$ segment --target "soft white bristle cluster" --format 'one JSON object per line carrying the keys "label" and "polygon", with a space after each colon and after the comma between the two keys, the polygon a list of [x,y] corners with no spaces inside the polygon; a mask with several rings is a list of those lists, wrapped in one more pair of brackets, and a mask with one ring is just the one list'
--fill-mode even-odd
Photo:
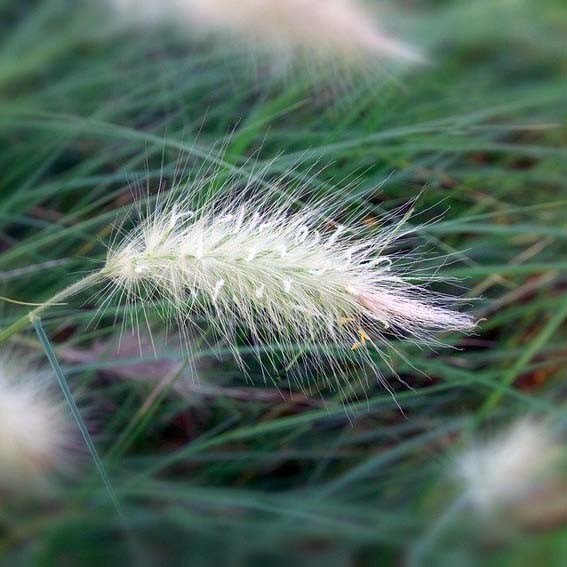
{"label": "soft white bristle cluster", "polygon": [[70,446],[72,429],[63,405],[55,399],[48,381],[49,375],[34,369],[17,359],[14,354],[0,356],[0,485],[13,487],[19,485],[29,488],[31,484],[45,485],[51,472],[62,469],[68,464],[67,453]]}
{"label": "soft white bristle cluster", "polygon": [[464,452],[456,462],[455,473],[458,480],[463,484],[470,502],[479,510],[485,512],[497,511],[528,496],[533,489],[540,485],[543,478],[550,473],[556,444],[550,431],[543,424],[530,420],[524,420],[515,424],[508,430],[491,440],[473,447]]}
{"label": "soft white bristle cluster", "polygon": [[162,0],[158,3],[151,0],[112,0],[116,7],[126,16],[151,21],[169,19],[184,23],[199,32],[230,35],[240,42],[288,57],[298,51],[303,51],[313,56],[334,59],[358,59],[362,56],[378,55],[413,61],[422,61],[421,55],[402,42],[387,36],[376,25],[373,18],[357,0]]}
{"label": "soft white bristle cluster", "polygon": [[474,324],[471,316],[447,309],[448,298],[430,293],[422,287],[408,281],[404,259],[386,253],[388,248],[402,233],[400,225],[394,225],[370,237],[359,226],[347,226],[323,220],[315,204],[295,211],[291,200],[246,195],[214,200],[192,210],[186,202],[170,199],[125,234],[120,244],[111,246],[102,275],[112,280],[107,290],[129,303],[155,298],[164,299],[176,317],[183,321],[198,312],[224,336],[229,346],[233,346],[237,333],[244,329],[257,347],[277,343],[287,353],[318,349],[320,360],[333,366],[342,362],[347,351],[350,358],[364,356],[368,348],[376,345],[392,334],[420,341],[428,341],[436,331],[468,331]]}

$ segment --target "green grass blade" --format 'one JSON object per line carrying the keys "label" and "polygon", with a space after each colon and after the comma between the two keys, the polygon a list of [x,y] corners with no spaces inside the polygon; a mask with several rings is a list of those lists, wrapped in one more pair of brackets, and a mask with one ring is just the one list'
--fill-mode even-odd
{"label": "green grass blade", "polygon": [[115,492],[105,468],[90,434],[62,371],[54,351],[44,330],[40,318],[34,318],[32,322],[36,333],[57,378],[59,384],[67,403],[90,453],[99,474],[107,490],[111,500],[123,520],[126,518],[124,510]]}

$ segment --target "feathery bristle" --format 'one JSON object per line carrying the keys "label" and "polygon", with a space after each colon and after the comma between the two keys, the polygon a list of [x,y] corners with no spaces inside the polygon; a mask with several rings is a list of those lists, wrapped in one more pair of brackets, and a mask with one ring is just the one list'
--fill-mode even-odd
{"label": "feathery bristle", "polygon": [[325,366],[340,368],[349,360],[369,359],[368,350],[376,346],[380,355],[388,336],[395,335],[421,342],[430,341],[436,331],[467,331],[474,327],[471,316],[448,309],[449,298],[428,292],[424,287],[411,282],[405,259],[387,253],[391,244],[404,233],[399,224],[384,229],[374,236],[368,236],[360,226],[348,226],[324,221],[319,213],[322,203],[294,210],[293,199],[272,200],[265,195],[251,195],[244,191],[241,195],[212,200],[192,210],[186,201],[168,199],[124,236],[121,243],[110,248],[102,275],[110,279],[110,295],[118,295],[127,303],[143,302],[151,298],[163,298],[178,321],[184,322],[195,313],[203,315],[236,353],[235,336],[244,329],[257,348],[276,343],[292,358],[297,349],[319,350],[318,360]]}

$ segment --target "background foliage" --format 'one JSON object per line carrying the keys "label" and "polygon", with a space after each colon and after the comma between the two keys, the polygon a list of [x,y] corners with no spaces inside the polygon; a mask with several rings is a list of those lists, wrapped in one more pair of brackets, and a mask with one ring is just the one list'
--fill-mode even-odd
{"label": "background foliage", "polygon": [[[313,192],[343,186],[344,207],[365,207],[370,226],[423,191],[418,203],[419,242],[429,251],[450,255],[439,274],[460,278],[461,294],[476,299],[470,307],[483,321],[474,337],[442,337],[458,349],[421,350],[397,343],[414,368],[394,356],[393,365],[410,389],[389,376],[402,412],[388,392],[374,383],[348,401],[329,391],[322,398],[288,394],[283,377],[275,377],[281,393],[252,364],[248,380],[218,344],[212,349],[197,337],[186,362],[174,339],[165,343],[158,332],[159,358],[126,345],[121,356],[115,356],[122,314],[108,311],[96,327],[89,325],[98,305],[88,296],[52,311],[44,324],[127,514],[121,521],[78,439],[79,468],[45,502],[0,506],[0,555],[7,564],[188,564],[396,565],[432,530],[455,496],[446,470],[457,450],[477,429],[489,430],[526,414],[564,419],[566,280],[565,166],[566,62],[561,42],[567,23],[562,0],[500,0],[403,2],[412,17],[394,21],[394,27],[428,51],[433,64],[419,69],[384,68],[337,86],[322,78],[317,88],[301,71],[277,80],[248,56],[190,40],[179,30],[123,30],[119,22],[106,20],[98,2],[0,0],[0,295],[35,302],[44,300],[102,261],[113,224],[121,219],[133,200],[129,185],[138,181],[157,190],[160,177],[172,181],[176,161],[181,161],[189,178],[209,167],[245,178],[253,167],[265,167],[268,180],[294,166],[297,177],[308,176]],[[554,524],[530,530],[513,543],[478,536],[463,513],[427,552],[433,564],[548,564],[559,564],[565,527]],[[0,315],[2,328],[25,313],[25,307],[4,303]],[[14,341],[40,354],[42,349],[32,333],[22,333]],[[425,222],[444,214],[433,226]]]}

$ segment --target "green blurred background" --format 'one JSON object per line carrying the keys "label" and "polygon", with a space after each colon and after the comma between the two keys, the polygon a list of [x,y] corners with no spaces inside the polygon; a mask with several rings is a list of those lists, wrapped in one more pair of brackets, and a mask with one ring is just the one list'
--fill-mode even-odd
{"label": "green blurred background", "polygon": [[[365,208],[370,226],[417,196],[417,242],[430,254],[450,255],[438,275],[459,280],[457,290],[482,322],[473,337],[442,336],[454,348],[428,350],[397,342],[401,356],[392,356],[392,367],[411,388],[399,383],[377,356],[403,413],[386,390],[375,383],[362,391],[356,380],[348,399],[315,384],[321,395],[289,395],[284,372],[266,384],[253,360],[246,378],[220,344],[211,348],[197,337],[188,354],[163,336],[157,315],[158,361],[149,348],[116,350],[123,313],[109,309],[96,326],[90,325],[98,305],[88,294],[50,312],[44,324],[127,516],[120,519],[85,450],[77,442],[78,466],[47,496],[15,503],[0,492],[0,563],[7,565],[402,565],[434,532],[459,491],[449,476],[452,459],[475,431],[489,432],[527,414],[565,422],[567,237],[565,180],[567,93],[565,40],[567,13],[563,0],[410,1],[385,3],[389,28],[425,50],[432,64],[420,67],[382,66],[340,84],[296,70],[281,78],[268,75],[247,53],[196,39],[179,27],[126,28],[107,13],[103,2],[0,0],[0,295],[39,303],[102,262],[113,226],[132,205],[131,185],[141,181],[157,191],[160,175],[171,181],[180,160],[190,181],[203,168],[215,166],[219,180],[265,166],[268,181],[295,166],[296,178],[318,172],[310,181],[311,191],[322,196],[340,186],[343,209]],[[484,533],[467,509],[426,546],[425,565],[560,565],[565,559],[566,525],[549,517],[514,534]],[[27,308],[3,302],[1,328],[24,314]],[[33,333],[21,333],[11,342],[42,356]],[[163,388],[163,378],[174,368],[179,377],[176,383]]]}

